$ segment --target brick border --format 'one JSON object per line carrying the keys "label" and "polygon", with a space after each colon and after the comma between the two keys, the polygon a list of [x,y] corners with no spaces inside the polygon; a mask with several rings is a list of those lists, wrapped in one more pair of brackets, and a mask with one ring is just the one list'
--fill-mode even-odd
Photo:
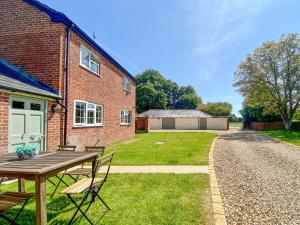
{"label": "brick border", "polygon": [[217,180],[214,167],[213,154],[213,153],[215,142],[219,136],[219,134],[213,141],[210,148],[209,157],[209,168],[208,172],[210,177],[210,184],[212,199],[213,213],[214,217],[215,225],[227,225],[226,219],[225,217],[225,213],[222,200],[218,186]]}

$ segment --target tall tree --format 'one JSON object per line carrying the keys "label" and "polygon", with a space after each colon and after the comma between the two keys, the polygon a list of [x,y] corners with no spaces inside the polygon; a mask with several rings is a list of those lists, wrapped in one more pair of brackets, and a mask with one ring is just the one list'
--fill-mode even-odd
{"label": "tall tree", "polygon": [[199,109],[208,114],[215,116],[229,116],[232,110],[232,106],[230,103],[226,102],[209,102],[206,104],[202,104],[198,106]]}
{"label": "tall tree", "polygon": [[197,107],[197,106],[201,100],[196,94],[182,94],[178,99],[176,103],[176,108],[179,109],[196,109]]}
{"label": "tall tree", "polygon": [[160,91],[162,90],[157,90],[153,84],[149,82],[147,82],[138,85],[136,93],[137,104],[137,112],[140,113],[146,110],[153,109],[166,109],[167,103],[167,97],[164,92]]}
{"label": "tall tree", "polygon": [[174,82],[170,80],[166,80],[157,70],[149,69],[136,76],[137,83],[137,87],[136,91],[137,95],[137,112],[140,113],[146,110],[151,109],[176,109],[174,108],[183,109],[194,109],[198,106],[196,105],[201,102],[201,98],[197,95],[195,89],[191,86],[186,86],[180,87]]}
{"label": "tall tree", "polygon": [[241,64],[235,73],[235,81],[234,85],[237,89],[245,98],[245,106],[261,107],[269,111],[278,112],[281,116],[287,130],[291,129],[293,116],[299,104],[300,98],[300,40],[297,34],[291,34],[289,35],[283,35],[279,41],[270,41],[266,42],[259,48],[257,48],[253,54],[249,54]]}

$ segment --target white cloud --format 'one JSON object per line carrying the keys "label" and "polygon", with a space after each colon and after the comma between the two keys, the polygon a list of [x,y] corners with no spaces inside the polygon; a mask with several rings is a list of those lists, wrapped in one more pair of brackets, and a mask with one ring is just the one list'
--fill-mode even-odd
{"label": "white cloud", "polygon": [[[224,54],[223,49],[227,46],[245,35],[249,32],[252,32],[256,22],[255,18],[265,7],[270,0],[185,0],[183,6],[189,15],[188,25],[195,40],[194,53],[201,61],[201,68],[199,72],[203,73],[202,78],[209,79],[221,64],[220,59]],[[202,69],[203,65],[209,68]]]}

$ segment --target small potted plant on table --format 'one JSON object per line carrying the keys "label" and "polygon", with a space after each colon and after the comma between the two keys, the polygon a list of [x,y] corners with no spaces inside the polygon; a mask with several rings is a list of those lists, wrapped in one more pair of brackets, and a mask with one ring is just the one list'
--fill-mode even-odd
{"label": "small potted plant on table", "polygon": [[19,160],[24,160],[33,159],[37,157],[39,152],[37,149],[37,147],[29,146],[20,146],[16,148],[16,150]]}

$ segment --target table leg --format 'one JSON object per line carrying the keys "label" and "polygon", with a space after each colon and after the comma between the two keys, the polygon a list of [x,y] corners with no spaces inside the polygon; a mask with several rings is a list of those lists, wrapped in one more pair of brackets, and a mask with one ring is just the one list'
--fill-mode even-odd
{"label": "table leg", "polygon": [[35,179],[35,188],[36,206],[36,224],[39,225],[45,225],[47,224],[47,220],[46,201],[46,180],[44,176],[37,175]]}
{"label": "table leg", "polygon": [[19,178],[18,181],[18,191],[21,192],[25,192],[25,180],[23,178]]}

